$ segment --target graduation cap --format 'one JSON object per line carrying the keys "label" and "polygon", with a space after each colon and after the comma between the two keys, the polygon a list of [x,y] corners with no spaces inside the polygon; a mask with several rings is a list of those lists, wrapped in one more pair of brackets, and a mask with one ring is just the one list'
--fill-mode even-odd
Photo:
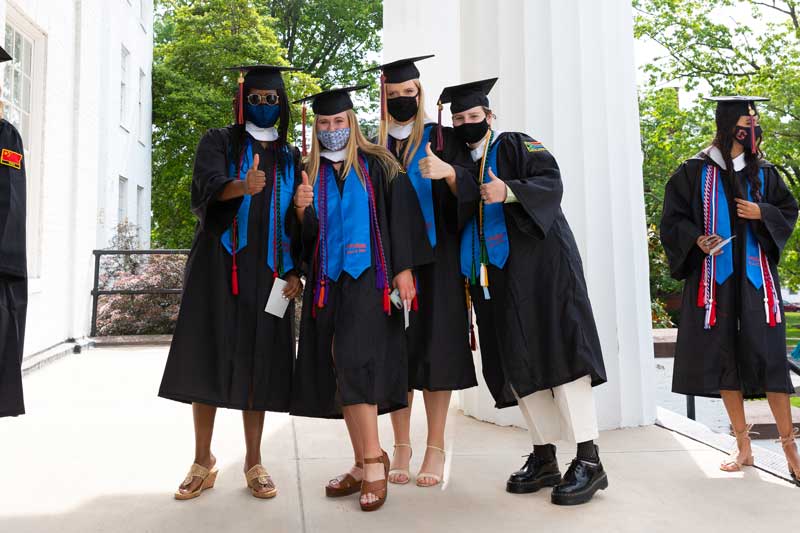
{"label": "graduation cap", "polygon": [[386,107],[386,98],[385,83],[400,83],[419,78],[420,73],[415,64],[415,62],[434,57],[434,54],[425,55],[402,59],[391,62],[368,69],[365,72],[381,70],[380,86],[381,90],[381,121],[385,123],[387,114]]}
{"label": "graduation cap", "polygon": [[[757,114],[755,102],[769,101],[770,99],[766,97],[756,96],[717,96],[715,97],[705,97],[706,100],[717,102],[717,112],[723,109],[730,109],[738,112],[740,116],[748,116],[753,117]],[[751,151],[753,154],[757,153],[755,130],[755,121],[751,119],[750,124]]]}
{"label": "graduation cap", "polygon": [[283,89],[284,85],[281,73],[287,71],[297,71],[302,69],[289,66],[267,65],[244,65],[242,66],[230,67],[226,69],[239,72],[238,84],[237,111],[237,124],[244,124],[244,102],[245,92],[251,89]]}
{"label": "graduation cap", "polygon": [[306,142],[305,138],[306,130],[306,103],[310,101],[312,109],[316,115],[334,115],[353,108],[354,107],[349,93],[353,91],[361,90],[368,87],[368,85],[360,85],[339,88],[335,88],[320,92],[294,101],[293,103],[302,103],[302,154],[306,156]]}
{"label": "graduation cap", "polygon": [[437,135],[437,149],[442,150],[441,120],[441,116],[443,104],[450,103],[451,113],[458,113],[477,106],[489,107],[489,102],[488,95],[497,81],[497,77],[491,78],[448,87],[444,88],[437,103],[439,132]]}
{"label": "graduation cap", "polygon": [[8,54],[4,48],[0,47],[0,63],[1,63],[12,60],[12,57]]}

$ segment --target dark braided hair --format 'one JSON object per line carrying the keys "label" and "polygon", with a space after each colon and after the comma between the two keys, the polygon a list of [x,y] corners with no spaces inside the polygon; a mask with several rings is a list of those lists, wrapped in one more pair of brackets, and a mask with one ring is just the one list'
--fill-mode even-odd
{"label": "dark braided hair", "polygon": [[[735,140],[735,132],[736,126],[742,114],[742,109],[738,106],[729,106],[719,105],[716,111],[716,134],[712,144],[720,150],[726,167],[725,174],[729,176],[737,196],[743,199],[747,199],[746,191],[743,191],[741,186],[735,176],[732,159],[730,154]],[[751,153],[749,146],[744,147],[745,161],[745,174],[749,183],[753,199],[757,202],[761,202],[761,182],[759,176],[759,164],[764,155],[760,149],[761,141],[760,137],[757,141],[757,153]],[[751,104],[755,109],[755,103]]]}

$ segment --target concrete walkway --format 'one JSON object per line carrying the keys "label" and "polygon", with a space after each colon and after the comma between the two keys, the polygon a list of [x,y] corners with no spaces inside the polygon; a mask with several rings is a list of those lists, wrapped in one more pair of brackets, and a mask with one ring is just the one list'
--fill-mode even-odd
{"label": "concrete walkway", "polygon": [[[504,492],[505,477],[520,465],[530,446],[526,431],[482,423],[452,411],[448,428],[448,482],[441,488],[391,487],[387,504],[380,512],[367,514],[359,511],[357,496],[332,501],[324,498],[323,483],[349,466],[350,453],[343,423],[268,414],[263,451],[266,465],[280,489],[277,499],[259,502],[247,493],[242,472],[243,451],[241,417],[233,411],[219,411],[213,448],[222,469],[216,487],[190,503],[173,501],[172,493],[191,463],[193,445],[190,407],[155,397],[166,353],[165,347],[99,348],[66,358],[29,375],[25,381],[28,416],[0,421],[0,533],[53,532],[184,532],[489,531],[500,533],[523,531],[573,532],[742,531],[784,530],[800,500],[800,489],[756,469],[727,475],[716,468],[724,454],[656,426],[602,433],[599,443],[611,486],[588,505],[568,509],[551,505],[547,491],[530,495],[510,495]],[[424,448],[424,412],[421,404],[415,405],[412,472],[419,468]],[[381,418],[383,446],[391,449],[391,430],[388,417]],[[568,463],[574,450],[565,444],[559,448],[559,461]]]}

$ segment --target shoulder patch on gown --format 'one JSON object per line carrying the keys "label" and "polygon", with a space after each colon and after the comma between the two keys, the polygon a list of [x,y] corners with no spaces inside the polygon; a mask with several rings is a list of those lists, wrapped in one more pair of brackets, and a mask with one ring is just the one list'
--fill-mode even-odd
{"label": "shoulder patch on gown", "polygon": [[524,141],[524,145],[528,152],[535,152],[546,151],[546,149],[541,142],[537,141]]}
{"label": "shoulder patch on gown", "polygon": [[23,156],[22,154],[9,149],[2,149],[2,152],[0,152],[0,164],[6,165],[12,167],[16,169],[21,169],[21,163]]}

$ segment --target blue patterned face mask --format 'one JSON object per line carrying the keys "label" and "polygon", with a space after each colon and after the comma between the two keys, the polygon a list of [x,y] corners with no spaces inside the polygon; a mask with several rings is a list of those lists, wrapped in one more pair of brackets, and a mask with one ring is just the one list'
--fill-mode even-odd
{"label": "blue patterned face mask", "polygon": [[347,145],[350,135],[350,127],[346,128],[331,131],[327,130],[321,130],[317,132],[317,136],[320,142],[327,150],[334,151],[338,151],[342,149]]}

